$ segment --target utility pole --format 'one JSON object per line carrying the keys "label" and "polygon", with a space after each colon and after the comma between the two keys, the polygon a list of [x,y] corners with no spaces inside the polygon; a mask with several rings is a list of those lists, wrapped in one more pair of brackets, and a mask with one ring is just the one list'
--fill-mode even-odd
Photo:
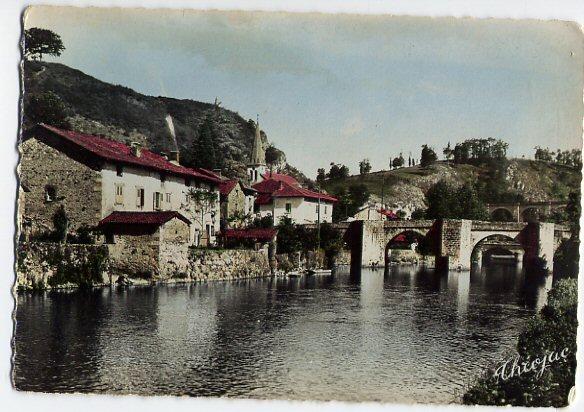
{"label": "utility pole", "polygon": [[320,227],[321,205],[321,201],[320,197],[318,197],[318,201],[317,218],[317,250],[320,249]]}

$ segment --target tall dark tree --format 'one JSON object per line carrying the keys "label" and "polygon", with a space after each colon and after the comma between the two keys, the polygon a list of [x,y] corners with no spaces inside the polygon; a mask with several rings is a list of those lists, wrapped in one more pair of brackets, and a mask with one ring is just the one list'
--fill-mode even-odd
{"label": "tall dark tree", "polygon": [[47,29],[35,28],[25,30],[24,35],[25,42],[24,45],[24,54],[25,58],[35,60],[42,60],[43,55],[61,56],[61,52],[65,50],[63,43],[60,36],[52,31]]}
{"label": "tall dark tree", "polygon": [[426,145],[424,144],[422,147],[421,157],[420,162],[421,167],[426,167],[437,161],[437,156],[434,150]]}
{"label": "tall dark tree", "polygon": [[326,173],[324,168],[320,168],[317,170],[317,174],[316,181],[319,183],[323,183],[326,179]]}
{"label": "tall dark tree", "polygon": [[189,166],[203,168],[212,170],[218,167],[215,137],[214,135],[213,124],[211,117],[207,116],[199,128],[197,137],[193,142],[192,155],[192,159]]}

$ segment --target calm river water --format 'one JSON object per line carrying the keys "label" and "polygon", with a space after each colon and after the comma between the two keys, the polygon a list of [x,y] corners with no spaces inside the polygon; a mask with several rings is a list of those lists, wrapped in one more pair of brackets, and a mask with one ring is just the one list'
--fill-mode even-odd
{"label": "calm river water", "polygon": [[552,278],[534,280],[510,266],[494,266],[477,273],[455,272],[441,275],[414,267],[392,267],[387,274],[382,270],[364,270],[359,277],[342,271],[331,277],[307,277],[292,279],[266,279],[232,282],[26,294],[17,296],[14,369],[15,386],[22,390],[53,392],[98,392],[327,400],[409,402],[457,402],[465,385],[487,365],[498,361],[514,345],[519,332],[529,318],[544,302]]}

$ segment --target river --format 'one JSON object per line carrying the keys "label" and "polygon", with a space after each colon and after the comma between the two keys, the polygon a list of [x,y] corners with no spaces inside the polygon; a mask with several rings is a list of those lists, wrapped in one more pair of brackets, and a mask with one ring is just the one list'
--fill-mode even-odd
{"label": "river", "polygon": [[544,304],[551,277],[539,278],[517,271],[513,266],[495,265],[478,271],[440,274],[414,266],[393,266],[388,271],[363,269],[359,277],[342,270],[329,277],[283,278],[191,284],[18,294],[15,331],[14,380],[17,389],[48,392],[94,392],[323,400],[443,403],[459,401],[465,386],[489,364],[497,363],[515,344],[518,334],[529,318]]}

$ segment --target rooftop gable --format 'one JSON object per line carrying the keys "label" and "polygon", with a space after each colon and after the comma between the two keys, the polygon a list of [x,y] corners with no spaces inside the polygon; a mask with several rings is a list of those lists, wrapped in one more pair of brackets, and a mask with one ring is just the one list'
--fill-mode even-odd
{"label": "rooftop gable", "polygon": [[92,135],[66,130],[43,124],[36,126],[46,132],[63,140],[104,160],[119,163],[135,166],[188,178],[191,178],[217,184],[220,182],[220,178],[212,172],[189,168],[171,163],[163,156],[142,148],[140,156],[133,155],[129,146],[123,143],[99,136]]}

